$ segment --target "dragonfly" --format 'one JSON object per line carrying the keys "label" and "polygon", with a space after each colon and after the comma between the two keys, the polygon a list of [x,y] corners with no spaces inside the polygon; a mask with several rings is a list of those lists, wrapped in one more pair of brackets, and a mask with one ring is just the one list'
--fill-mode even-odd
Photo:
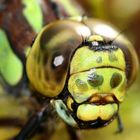
{"label": "dragonfly", "polygon": [[2,84],[7,90],[8,94],[11,92],[11,96],[6,94],[7,98],[7,102],[9,96],[15,100],[25,104],[26,112],[21,118],[24,119],[23,124],[21,119],[4,118],[5,122],[4,125],[8,125],[8,121],[13,125],[22,127],[18,134],[17,134],[11,139],[18,140],[23,140],[30,139],[38,132],[42,130],[47,130],[46,134],[47,138],[51,137],[57,123],[54,120],[57,114],[66,124],[71,139],[79,139],[76,130],[79,129],[95,129],[109,125],[114,119],[117,119],[118,125],[118,132],[122,131],[123,127],[119,113],[119,107],[121,102],[123,102],[127,88],[131,86],[136,77],[138,69],[138,61],[136,53],[131,42],[110,24],[100,20],[81,16],[74,17],[73,14],[81,15],[81,13],[72,7],[64,7],[63,3],[49,0],[39,2],[31,0],[30,2],[26,0],[20,1],[14,0],[12,1],[5,1],[1,2],[0,10],[1,12],[0,26],[1,28],[0,33],[2,37],[0,44],[4,44],[1,48],[0,55],[2,62],[0,71]]}

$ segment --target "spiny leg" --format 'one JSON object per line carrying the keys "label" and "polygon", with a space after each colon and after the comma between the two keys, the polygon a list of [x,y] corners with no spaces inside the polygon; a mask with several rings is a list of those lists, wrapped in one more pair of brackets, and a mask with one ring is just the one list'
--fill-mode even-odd
{"label": "spiny leg", "polygon": [[71,140],[80,140],[80,136],[75,128],[70,127],[72,126],[66,125],[67,129],[70,139]]}
{"label": "spiny leg", "polygon": [[124,126],[123,128],[123,124],[121,118],[119,114],[117,114],[117,118],[118,130],[117,129],[116,133],[120,133],[123,132]]}
{"label": "spiny leg", "polygon": [[[49,114],[50,109],[50,105],[46,104],[45,106],[41,108],[42,109],[30,118],[22,129],[19,133],[13,140],[26,140],[31,138],[36,132],[40,126],[41,124],[46,118]],[[49,111],[48,109],[49,107]]]}

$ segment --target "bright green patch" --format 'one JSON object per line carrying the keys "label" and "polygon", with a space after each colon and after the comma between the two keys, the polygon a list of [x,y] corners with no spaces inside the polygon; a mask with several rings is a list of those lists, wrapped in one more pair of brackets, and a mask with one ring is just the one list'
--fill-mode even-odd
{"label": "bright green patch", "polygon": [[18,83],[22,76],[23,72],[23,67],[21,62],[16,55],[15,55],[10,47],[10,45],[5,34],[3,30],[0,30],[0,73],[6,81],[8,84],[12,85],[16,85]]}
{"label": "bright green patch", "polygon": [[40,7],[39,2],[38,0],[23,0],[23,4],[25,5],[25,9],[24,7],[23,13],[26,18],[30,24],[36,32],[39,32],[43,25],[43,19],[42,12]]}

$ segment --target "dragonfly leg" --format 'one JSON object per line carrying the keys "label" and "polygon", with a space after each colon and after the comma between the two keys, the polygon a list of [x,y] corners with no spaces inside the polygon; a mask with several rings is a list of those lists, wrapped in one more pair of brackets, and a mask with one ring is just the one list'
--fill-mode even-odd
{"label": "dragonfly leg", "polygon": [[117,129],[116,133],[119,133],[123,132],[123,128],[124,129],[122,121],[120,115],[118,113],[117,118],[118,130]]}
{"label": "dragonfly leg", "polygon": [[68,135],[69,133],[70,140],[80,140],[80,134],[77,132],[79,131],[74,128],[68,125],[65,127],[67,127]]}
{"label": "dragonfly leg", "polygon": [[36,133],[37,132],[38,132],[41,125],[41,122],[42,124],[45,120],[47,124],[48,119],[46,118],[49,118],[50,112],[52,110],[50,110],[52,106],[49,104],[47,104],[41,108],[37,113],[32,116],[31,117],[27,122],[24,127],[23,127],[19,133],[13,140],[27,140],[34,136]]}

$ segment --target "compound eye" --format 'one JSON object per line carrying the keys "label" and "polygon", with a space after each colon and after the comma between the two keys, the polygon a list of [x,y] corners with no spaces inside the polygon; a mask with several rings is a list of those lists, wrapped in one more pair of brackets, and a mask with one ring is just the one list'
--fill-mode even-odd
{"label": "compound eye", "polygon": [[114,88],[118,86],[121,82],[122,80],[122,76],[118,73],[114,73],[112,76],[110,83],[111,87]]}
{"label": "compound eye", "polygon": [[99,75],[95,73],[93,73],[88,76],[88,80],[87,80],[90,85],[94,87],[98,87],[98,86],[102,85],[103,81],[103,76]]}
{"label": "compound eye", "polygon": [[75,82],[75,83],[79,90],[84,91],[86,91],[88,88],[87,83],[81,80],[82,79],[77,79]]}

